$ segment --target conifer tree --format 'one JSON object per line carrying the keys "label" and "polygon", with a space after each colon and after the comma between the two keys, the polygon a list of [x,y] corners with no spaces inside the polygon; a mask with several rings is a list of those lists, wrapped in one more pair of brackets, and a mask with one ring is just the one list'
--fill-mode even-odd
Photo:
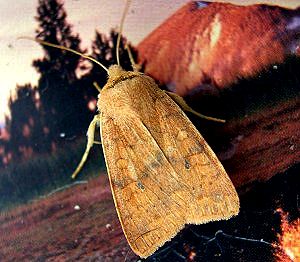
{"label": "conifer tree", "polygon": [[29,155],[26,153],[31,152],[41,153],[49,150],[50,149],[46,147],[49,146],[44,143],[47,133],[45,129],[43,129],[43,125],[41,116],[37,106],[38,103],[37,90],[33,88],[30,84],[26,84],[21,86],[17,86],[16,90],[16,94],[11,95],[8,104],[10,112],[10,117],[6,117],[6,127],[8,130],[10,135],[10,139],[7,145],[6,151],[12,152],[14,160],[25,158]]}
{"label": "conifer tree", "polygon": [[[86,105],[80,90],[74,90],[73,87],[77,80],[76,71],[80,62],[80,57],[66,51],[46,46],[41,46],[45,52],[45,56],[41,59],[38,59],[33,62],[33,65],[41,75],[38,85],[38,89],[40,96],[46,126],[49,130],[49,138],[51,142],[59,142],[63,137],[72,136],[82,128],[80,122],[75,120],[80,115],[84,114]],[[63,5],[59,0],[39,0],[37,11],[38,14],[36,18],[38,22],[37,37],[42,40],[74,49],[75,51],[83,52],[80,48],[80,37],[72,32],[72,26],[66,21],[67,15]]]}

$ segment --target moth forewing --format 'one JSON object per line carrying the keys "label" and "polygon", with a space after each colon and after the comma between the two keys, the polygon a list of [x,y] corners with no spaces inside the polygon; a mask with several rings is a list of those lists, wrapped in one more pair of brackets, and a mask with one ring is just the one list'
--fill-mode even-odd
{"label": "moth forewing", "polygon": [[227,219],[239,212],[239,199],[232,183],[218,159],[200,134],[182,111],[166,93],[159,89],[152,78],[139,73],[127,72],[115,67],[109,69],[111,73],[107,84],[103,89],[98,104],[101,115],[101,135],[104,153],[112,191],[118,215],[128,242],[135,253],[142,257],[147,257],[178,233],[186,223],[193,223],[200,224],[215,220]]}

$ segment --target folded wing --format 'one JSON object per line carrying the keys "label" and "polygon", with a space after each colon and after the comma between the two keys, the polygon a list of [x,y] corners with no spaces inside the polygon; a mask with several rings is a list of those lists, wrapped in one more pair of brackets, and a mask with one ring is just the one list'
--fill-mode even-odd
{"label": "folded wing", "polygon": [[199,224],[214,220],[226,219],[238,213],[239,203],[236,192],[228,176],[212,151],[199,133],[175,103],[166,95],[161,95],[153,102],[151,114],[140,118],[128,115],[124,115],[116,120],[102,114],[101,123],[101,132],[105,157],[117,212],[127,239],[133,250],[142,257],[148,256],[178,233],[186,223],[194,223]]}

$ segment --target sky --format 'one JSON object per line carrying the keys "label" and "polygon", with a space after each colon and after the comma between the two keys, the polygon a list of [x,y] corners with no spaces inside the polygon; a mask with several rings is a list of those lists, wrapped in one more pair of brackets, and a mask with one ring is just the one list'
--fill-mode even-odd
{"label": "sky", "polygon": [[[39,76],[31,65],[33,59],[39,58],[43,57],[42,48],[37,44],[27,40],[16,40],[21,36],[29,36],[34,37],[37,24],[34,18],[38,2],[37,0],[19,0],[13,4],[5,0],[0,0],[0,66],[1,77],[0,96],[0,127],[3,126],[4,119],[4,115],[8,114],[7,103],[9,95],[15,88],[18,83],[20,85],[28,83],[36,85]],[[83,40],[81,47],[84,49],[90,47],[95,34],[95,28],[102,33],[108,33],[111,28],[115,28],[119,25],[123,9],[125,4],[125,0],[64,0],[64,6],[68,16],[67,21],[73,25],[73,32],[79,33],[80,38]],[[123,34],[133,45],[137,44],[161,23],[189,0],[174,0],[170,1],[160,0],[132,0],[130,8],[124,24]],[[300,5],[299,0],[267,0],[263,1],[251,0],[233,0],[229,1],[223,0],[223,2],[229,2],[245,5],[255,3],[260,3],[275,4],[294,8]]]}

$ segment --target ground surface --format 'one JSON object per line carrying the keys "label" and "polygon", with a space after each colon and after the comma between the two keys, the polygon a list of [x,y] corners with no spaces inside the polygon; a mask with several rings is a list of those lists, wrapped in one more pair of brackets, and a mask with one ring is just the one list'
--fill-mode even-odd
{"label": "ground surface", "polygon": [[[91,179],[88,183],[74,186],[64,191],[55,193],[43,199],[38,200],[5,213],[0,213],[0,261],[136,261],[140,259],[133,254],[127,243],[118,220],[111,194],[107,176],[103,173],[100,177]],[[251,191],[241,195],[241,209],[239,215],[227,221],[222,221],[199,225],[189,225],[151,257],[146,261],[229,261],[266,261],[271,261],[281,249],[275,249],[273,243],[277,243],[278,236],[281,232],[281,212],[288,214],[289,221],[295,221],[299,216],[299,183],[298,178],[300,166],[296,165],[288,171],[276,176],[265,183],[260,183],[253,187]],[[279,261],[292,261],[288,259]],[[278,212],[278,207],[283,211]],[[267,242],[262,243],[261,239]]]}
{"label": "ground surface", "polygon": [[[9,213],[0,215],[0,261],[75,261],[88,259],[90,261],[94,259],[98,261],[124,261],[126,254],[129,260],[135,257],[130,250],[120,226],[114,206],[107,178],[104,174],[101,178],[92,179],[86,184],[77,185],[62,192],[54,194],[48,198],[36,201],[29,205],[18,208]],[[80,210],[76,210],[75,205],[80,206]]]}

